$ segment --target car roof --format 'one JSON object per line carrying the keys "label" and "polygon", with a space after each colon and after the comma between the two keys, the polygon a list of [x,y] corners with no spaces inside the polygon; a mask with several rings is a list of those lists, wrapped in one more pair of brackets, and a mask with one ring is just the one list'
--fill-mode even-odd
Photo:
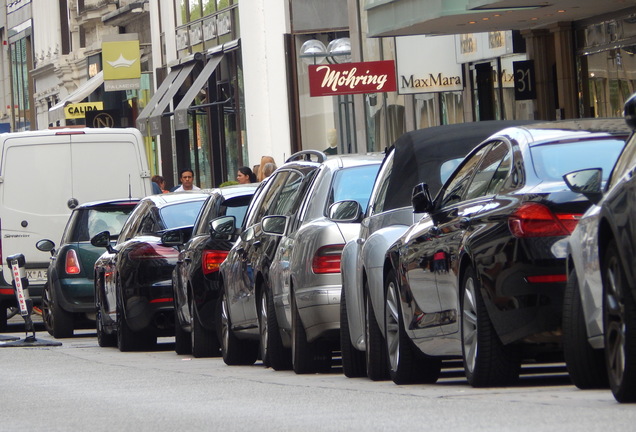
{"label": "car roof", "polygon": [[143,197],[143,201],[153,201],[157,207],[161,207],[172,204],[180,202],[203,200],[207,198],[210,194],[210,190],[201,190],[199,191],[189,191],[173,192],[161,194],[151,195],[144,198]]}
{"label": "car roof", "polygon": [[102,200],[87,202],[79,205],[74,209],[81,209],[95,207],[115,205],[129,205],[133,206],[137,204],[140,200],[140,198],[123,198],[121,199]]}
{"label": "car roof", "polygon": [[577,119],[537,123],[529,125],[510,128],[499,131],[493,138],[502,137],[515,141],[521,145],[525,145],[532,146],[544,143],[562,140],[580,139],[613,135],[619,135],[625,139],[631,134],[631,130],[628,126],[623,118],[587,118],[583,119]]}
{"label": "car roof", "polygon": [[433,197],[442,186],[439,176],[440,165],[449,160],[464,157],[475,147],[490,136],[501,130],[514,126],[528,125],[534,121],[520,120],[505,121],[492,120],[430,127],[408,132],[399,137],[387,151],[387,155],[393,148],[395,152],[392,172],[389,181],[384,208],[386,210],[409,206],[411,201],[412,188],[419,183],[427,183]]}

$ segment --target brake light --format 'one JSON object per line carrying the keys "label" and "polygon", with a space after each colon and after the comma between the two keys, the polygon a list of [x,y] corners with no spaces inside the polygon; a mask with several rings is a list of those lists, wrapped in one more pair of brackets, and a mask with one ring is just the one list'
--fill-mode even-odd
{"label": "brake light", "polygon": [[129,258],[132,259],[142,260],[163,259],[177,259],[178,255],[178,251],[172,247],[168,247],[146,243],[139,245],[129,252]]}
{"label": "brake light", "polygon": [[345,244],[332,245],[324,246],[318,249],[312,261],[312,271],[316,274],[336,273],[340,273],[341,254]]}
{"label": "brake light", "polygon": [[80,263],[75,250],[69,249],[65,256],[65,272],[68,274],[79,274],[81,270],[80,267]]}
{"label": "brake light", "polygon": [[553,275],[542,275],[528,276],[526,280],[530,283],[563,283],[567,282],[567,274],[555,274]]}
{"label": "brake light", "polygon": [[544,204],[531,202],[525,203],[514,212],[509,218],[508,223],[510,231],[514,236],[519,238],[532,237],[564,236],[570,235],[576,226],[581,215],[579,214],[555,214]]}
{"label": "brake light", "polygon": [[212,273],[217,272],[221,263],[225,260],[228,255],[228,251],[212,250],[203,250],[202,265],[203,274],[206,275]]}

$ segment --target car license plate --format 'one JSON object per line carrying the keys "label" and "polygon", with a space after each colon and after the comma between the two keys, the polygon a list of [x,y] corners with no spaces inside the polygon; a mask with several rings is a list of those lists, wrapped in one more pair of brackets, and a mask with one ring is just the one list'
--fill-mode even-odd
{"label": "car license plate", "polygon": [[30,283],[41,284],[41,283],[45,283],[47,280],[47,269],[25,269],[26,273],[26,276]]}

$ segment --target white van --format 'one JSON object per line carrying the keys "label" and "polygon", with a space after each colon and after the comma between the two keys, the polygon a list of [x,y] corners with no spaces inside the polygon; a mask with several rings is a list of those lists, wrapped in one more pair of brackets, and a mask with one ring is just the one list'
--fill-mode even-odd
{"label": "white van", "polygon": [[6,257],[20,253],[25,256],[30,295],[37,300],[45,280],[50,256],[36,249],[35,245],[38,240],[47,238],[59,242],[64,228],[72,209],[83,202],[131,197],[139,198],[152,194],[150,177],[143,138],[136,128],[67,128],[0,134],[0,259],[2,263],[0,274],[0,332],[6,327],[6,308],[14,306],[16,298],[11,284],[11,271],[7,266]]}

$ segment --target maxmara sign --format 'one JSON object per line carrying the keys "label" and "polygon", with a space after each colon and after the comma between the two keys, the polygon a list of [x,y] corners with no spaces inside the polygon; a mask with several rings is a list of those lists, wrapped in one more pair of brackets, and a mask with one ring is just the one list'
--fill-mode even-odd
{"label": "maxmara sign", "polygon": [[395,63],[391,60],[386,61],[379,61],[355,63],[310,65],[309,70],[310,96],[320,96],[354,94],[388,92],[396,91]]}
{"label": "maxmara sign", "polygon": [[461,91],[463,88],[461,64],[457,63],[455,52],[455,36],[417,36],[396,37],[397,57],[398,93],[403,94],[425,93],[451,91]]}

